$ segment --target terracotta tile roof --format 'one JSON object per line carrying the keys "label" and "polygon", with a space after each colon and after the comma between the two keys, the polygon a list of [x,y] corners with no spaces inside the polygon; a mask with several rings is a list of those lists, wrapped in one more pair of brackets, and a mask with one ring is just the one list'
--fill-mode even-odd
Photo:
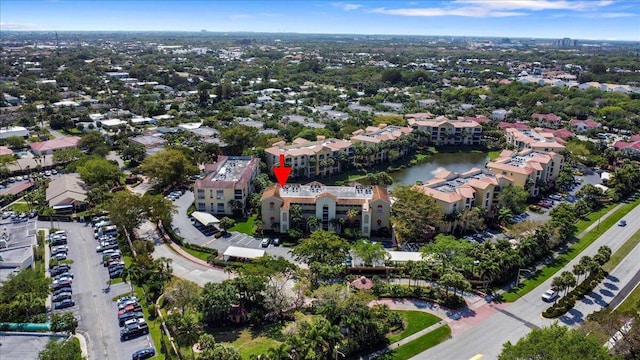
{"label": "terracotta tile roof", "polygon": [[5,146],[0,146],[0,156],[7,155],[12,155],[13,153],[13,151],[9,148]]}
{"label": "terracotta tile roof", "polygon": [[38,152],[47,152],[47,151],[60,149],[77,146],[80,140],[80,137],[63,137],[54,139],[40,142],[35,142],[30,144],[31,149]]}

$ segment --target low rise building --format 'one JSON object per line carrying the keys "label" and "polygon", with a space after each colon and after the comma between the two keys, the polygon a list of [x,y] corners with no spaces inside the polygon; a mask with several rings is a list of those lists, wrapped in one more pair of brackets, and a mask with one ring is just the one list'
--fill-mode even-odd
{"label": "low rise building", "polygon": [[0,128],[0,139],[7,139],[7,138],[16,136],[18,137],[27,138],[29,135],[29,130],[24,127],[20,126],[11,126],[9,127],[4,127]]}
{"label": "low rise building", "polygon": [[507,150],[504,150],[496,160],[487,163],[486,168],[494,174],[507,176],[513,179],[513,184],[522,187],[528,191],[531,196],[538,196],[541,186],[553,186],[555,181],[559,174],[564,162],[563,156],[554,152],[548,152],[530,149],[526,149],[519,152]]}
{"label": "low rise building", "polygon": [[351,164],[355,164],[355,147],[350,141],[331,138],[327,139],[323,136],[318,136],[316,141],[311,141],[301,138],[295,139],[292,143],[288,145],[283,141],[277,142],[271,147],[265,149],[268,168],[279,165],[279,157],[282,153],[285,157],[286,166],[292,166],[291,177],[305,177],[326,176],[341,171]]}
{"label": "low rise building", "polygon": [[249,196],[253,190],[253,181],[259,172],[259,159],[254,157],[226,156],[219,156],[217,162],[206,166],[204,171],[209,173],[202,179],[195,182],[194,186],[195,204],[197,211],[209,212],[213,214],[228,215],[233,214],[234,210],[243,212]]}
{"label": "low rise building", "polygon": [[389,154],[390,150],[395,149],[400,157],[404,155],[409,151],[409,147],[405,144],[400,143],[399,140],[408,136],[412,133],[413,128],[409,127],[391,126],[384,124],[377,126],[370,126],[365,129],[355,130],[350,139],[353,144],[360,143],[367,147],[373,147],[376,151],[371,156],[372,163],[377,163],[389,158]]}
{"label": "low rise building", "polygon": [[77,148],[80,141],[80,137],[71,136],[73,137],[63,137],[45,141],[31,143],[29,144],[32,151],[35,156],[49,155],[58,150],[70,148]]}
{"label": "low rise building", "polygon": [[505,131],[505,135],[506,141],[518,149],[532,149],[536,150],[560,152],[566,147],[563,144],[559,143],[553,134],[548,132],[541,132],[529,129],[506,128]]}
{"label": "low rise building", "polygon": [[[489,173],[477,168],[474,168],[464,173],[455,173],[444,169],[438,172],[434,178],[421,185],[416,185],[416,189],[425,194],[433,198],[443,211],[444,214],[450,214],[456,212],[460,212],[473,207],[480,207],[486,209],[488,214],[492,214],[494,206],[501,188],[514,182],[512,177],[506,175]],[[439,230],[444,231],[452,231],[453,223],[447,223]]]}
{"label": "low rise building", "polygon": [[455,145],[453,146],[468,145],[480,145],[482,138],[482,126],[478,122],[471,120],[451,120],[443,116],[440,116],[434,119],[430,119],[422,117],[412,117],[405,115],[408,119],[408,123],[410,127],[423,131],[429,134],[430,143],[438,146]]}
{"label": "low rise building", "polygon": [[261,201],[261,211],[263,224],[267,229],[271,228],[280,233],[286,233],[291,227],[290,209],[292,205],[299,205],[302,210],[302,218],[317,217],[320,229],[335,231],[340,218],[346,219],[349,211],[355,208],[358,212],[358,217],[354,222],[354,226],[358,226],[362,232],[362,236],[371,236],[372,232],[390,228],[390,218],[391,202],[386,188],[379,186],[365,186],[361,185],[347,186],[327,186],[317,182],[312,182],[304,185],[298,184],[289,184],[282,188],[277,183],[265,189]]}
{"label": "low rise building", "polygon": [[58,212],[69,212],[82,209],[86,206],[87,196],[87,191],[84,183],[77,174],[63,174],[49,183],[46,190],[46,200],[51,207]]}
{"label": "low rise building", "polygon": [[584,133],[588,130],[601,128],[601,123],[597,122],[593,120],[584,120],[574,119],[569,122],[570,127],[579,133]]}

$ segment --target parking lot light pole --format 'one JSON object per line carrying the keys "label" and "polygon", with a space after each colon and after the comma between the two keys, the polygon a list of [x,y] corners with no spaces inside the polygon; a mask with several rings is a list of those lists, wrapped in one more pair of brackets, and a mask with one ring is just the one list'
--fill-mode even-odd
{"label": "parking lot light pole", "polygon": [[335,360],[338,360],[338,355],[340,355],[344,358],[346,358],[346,355],[338,350],[339,348],[339,346],[337,345],[334,346],[335,356]]}

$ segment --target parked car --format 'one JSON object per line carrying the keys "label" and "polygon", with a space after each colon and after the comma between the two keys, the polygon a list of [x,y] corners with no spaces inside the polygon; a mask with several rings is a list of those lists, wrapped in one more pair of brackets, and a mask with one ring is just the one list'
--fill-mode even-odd
{"label": "parked car", "polygon": [[123,269],[118,269],[109,272],[109,277],[110,279],[114,279],[118,278],[122,276]]}
{"label": "parked car", "polygon": [[123,296],[117,300],[117,304],[120,305],[120,304],[128,301],[131,300],[137,301],[139,299],[135,296]]}
{"label": "parked car", "polygon": [[70,265],[66,264],[60,264],[62,265],[58,265],[50,269],[49,272],[51,276],[56,276],[69,271],[70,269]]}
{"label": "parked car", "polygon": [[142,319],[144,318],[144,314],[140,311],[138,312],[129,312],[118,316],[119,324],[120,327],[123,327],[126,321],[133,319]]}
{"label": "parked car", "polygon": [[126,326],[120,330],[120,337],[121,341],[125,341],[145,335],[149,333],[149,326],[145,323],[143,324],[137,324]]}
{"label": "parked car", "polygon": [[61,286],[53,290],[52,293],[53,296],[56,296],[62,293],[69,292],[73,293],[71,286],[71,284],[65,284],[67,285]]}
{"label": "parked car", "polygon": [[56,309],[62,309],[71,307],[75,305],[75,302],[71,299],[66,299],[59,302],[54,302],[53,304],[53,308]]}
{"label": "parked car", "polygon": [[132,360],[139,360],[148,359],[154,357],[156,353],[154,349],[152,348],[145,348],[147,349],[143,349],[139,350],[132,354]]}
{"label": "parked car", "polygon": [[71,299],[72,297],[72,293],[69,291],[64,291],[55,296],[52,297],[52,302],[60,302],[67,299]]}
{"label": "parked car", "polygon": [[96,252],[102,252],[106,250],[111,250],[119,248],[117,243],[113,243],[108,245],[102,246],[100,246],[96,247]]}
{"label": "parked car", "polygon": [[545,291],[542,296],[542,300],[546,302],[551,302],[555,300],[559,295],[555,290],[552,289],[548,289],[550,290]]}
{"label": "parked car", "polygon": [[261,246],[265,248],[269,246],[270,242],[270,239],[268,238],[264,238],[261,242]]}
{"label": "parked car", "polygon": [[52,288],[55,289],[67,286],[71,286],[72,282],[73,281],[69,278],[65,278],[65,279],[58,280],[54,280],[52,283]]}
{"label": "parked car", "polygon": [[273,245],[275,246],[279,246],[280,244],[280,240],[279,238],[275,238],[274,240],[273,238]]}
{"label": "parked car", "polygon": [[129,306],[134,306],[139,305],[138,301],[136,300],[131,299],[123,302],[118,303],[118,309],[121,310],[126,308]]}
{"label": "parked car", "polygon": [[71,283],[73,283],[73,277],[71,276],[65,275],[64,273],[55,277],[54,283],[56,281],[61,282],[68,281]]}
{"label": "parked car", "polygon": [[51,255],[52,257],[59,254],[65,254],[65,256],[67,255],[68,251],[68,249],[66,248],[58,247],[56,248],[51,250]]}
{"label": "parked car", "polygon": [[121,315],[128,312],[137,312],[142,311],[142,307],[138,304],[134,304],[136,305],[129,305],[123,308],[118,311],[118,315]]}
{"label": "parked car", "polygon": [[67,258],[67,253],[65,252],[61,253],[60,253],[53,255],[52,254],[52,259],[58,260],[59,261],[66,260]]}

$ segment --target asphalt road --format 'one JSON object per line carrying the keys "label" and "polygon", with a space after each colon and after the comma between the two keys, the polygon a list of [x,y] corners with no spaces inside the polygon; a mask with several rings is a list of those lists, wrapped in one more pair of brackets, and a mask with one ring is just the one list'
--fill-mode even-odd
{"label": "asphalt road", "polygon": [[[451,339],[412,358],[413,359],[432,359],[467,360],[478,354],[482,354],[485,359],[495,359],[501,351],[503,343],[510,341],[514,343],[534,328],[547,326],[557,321],[568,326],[575,326],[582,323],[587,315],[604,307],[626,287],[629,282],[633,281],[640,268],[640,264],[637,260],[640,256],[640,247],[636,247],[597,289],[567,314],[557,319],[545,319],[540,315],[550,305],[541,300],[542,293],[551,287],[552,278],[511,304],[494,304],[486,305],[493,310],[493,315],[466,331],[456,335]],[[608,245],[614,252],[640,228],[640,207],[637,207],[623,218],[629,223],[626,227],[620,227],[615,225],[605,232],[584,251],[560,271],[570,271],[583,255],[593,256],[601,245]]]}
{"label": "asphalt road", "polygon": [[[117,304],[111,300],[116,296],[130,292],[130,288],[127,284],[121,283],[111,286],[108,292],[104,292],[108,283],[108,273],[101,263],[101,255],[95,251],[98,242],[94,239],[92,228],[81,223],[54,222],[54,226],[68,232],[69,259],[75,261],[71,266],[71,270],[75,276],[72,287],[75,306],[62,310],[55,310],[62,312],[72,311],[79,322],[78,330],[87,337],[87,343],[90,360],[122,360],[131,359],[131,354],[137,350],[153,345],[151,338],[146,336],[125,342],[120,342],[117,315]],[[40,227],[50,227],[50,222],[39,222]]]}
{"label": "asphalt road", "polygon": [[186,214],[188,207],[193,203],[194,197],[193,192],[188,191],[174,202],[179,212],[174,215],[172,224],[175,231],[189,242],[217,249],[221,254],[230,246],[259,249],[265,250],[267,254],[274,256],[281,256],[290,261],[293,261],[288,248],[280,246],[276,246],[270,245],[266,248],[261,247],[261,240],[241,233],[231,232],[231,236],[227,237],[222,237],[217,239],[213,236],[206,236],[196,228],[193,225],[191,221]]}

